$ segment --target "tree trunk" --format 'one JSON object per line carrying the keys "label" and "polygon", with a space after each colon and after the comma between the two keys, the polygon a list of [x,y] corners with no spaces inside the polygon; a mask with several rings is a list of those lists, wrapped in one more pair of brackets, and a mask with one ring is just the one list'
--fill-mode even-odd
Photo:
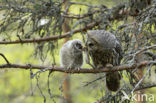
{"label": "tree trunk", "polygon": [[[64,103],[72,103],[71,99],[70,90],[70,79],[69,74],[65,73],[64,72],[64,77],[65,79],[63,83],[63,95],[67,102]],[[65,18],[62,26],[63,32],[65,33],[70,31],[69,20],[68,18]],[[65,11],[68,5],[69,0],[64,0],[64,9]],[[68,41],[69,39],[70,38],[65,38],[64,41],[64,43]]]}

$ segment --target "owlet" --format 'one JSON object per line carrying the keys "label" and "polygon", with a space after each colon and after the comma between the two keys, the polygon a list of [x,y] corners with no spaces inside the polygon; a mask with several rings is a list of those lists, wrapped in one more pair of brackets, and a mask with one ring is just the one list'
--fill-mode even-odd
{"label": "owlet", "polygon": [[67,69],[80,69],[81,65],[82,67],[83,61],[83,55],[82,50],[83,46],[82,48],[82,44],[81,40],[76,39],[74,40],[70,40],[65,43],[62,47],[60,51],[60,62],[61,66]]}

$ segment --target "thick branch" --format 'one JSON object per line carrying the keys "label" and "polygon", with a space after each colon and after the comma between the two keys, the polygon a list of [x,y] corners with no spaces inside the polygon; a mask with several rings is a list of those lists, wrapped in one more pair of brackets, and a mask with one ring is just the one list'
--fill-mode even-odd
{"label": "thick branch", "polygon": [[0,65],[0,68],[13,68],[28,69],[48,69],[54,71],[69,73],[94,73],[109,72],[113,72],[117,71],[128,70],[137,68],[141,68],[146,66],[152,63],[154,65],[156,65],[156,61],[145,61],[143,62],[134,64],[130,66],[131,65],[127,65],[115,66],[112,68],[106,68],[106,67],[102,69],[98,70],[99,69],[94,69],[82,68],[79,70],[68,70],[64,68],[60,67],[52,66],[48,66],[32,65],[25,65],[15,64],[11,64],[7,65],[9,64]]}
{"label": "thick branch", "polygon": [[0,44],[18,44],[29,43],[33,43],[38,42],[36,43],[47,41],[56,40],[68,37],[71,35],[72,32],[72,34],[77,33],[83,31],[85,31],[94,27],[98,25],[100,23],[98,22],[93,22],[91,23],[86,26],[82,28],[71,31],[63,34],[64,35],[59,35],[48,37],[43,38],[29,39],[20,40],[10,41],[0,41]]}

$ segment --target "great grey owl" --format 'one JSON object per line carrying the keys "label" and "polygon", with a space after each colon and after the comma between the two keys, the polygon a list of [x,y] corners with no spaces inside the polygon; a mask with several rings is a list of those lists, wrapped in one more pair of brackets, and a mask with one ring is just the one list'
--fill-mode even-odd
{"label": "great grey owl", "polygon": [[[117,39],[116,38],[112,33],[102,30],[91,30],[87,32],[86,42],[85,44],[87,48],[89,54],[93,62],[93,65],[94,67],[99,69],[103,67],[107,66],[107,64],[111,64],[111,65],[115,66],[119,65],[122,58],[122,51],[121,46]],[[110,72],[106,73],[106,85],[109,90],[114,91],[118,90],[118,89],[120,86],[120,76],[119,72]]]}
{"label": "great grey owl", "polygon": [[81,40],[76,39],[74,40],[70,40],[66,42],[63,46],[60,51],[60,62],[61,66],[67,69],[80,69],[81,65],[82,67],[83,61],[83,57],[82,48],[82,44]]}

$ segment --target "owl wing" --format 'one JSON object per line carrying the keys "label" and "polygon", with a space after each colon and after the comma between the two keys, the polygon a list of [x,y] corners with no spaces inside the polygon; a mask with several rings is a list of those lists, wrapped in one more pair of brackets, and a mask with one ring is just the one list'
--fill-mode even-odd
{"label": "owl wing", "polygon": [[115,50],[118,54],[119,56],[118,61],[118,65],[119,65],[121,60],[123,57],[123,53],[122,48],[119,42],[117,41],[116,40],[116,45]]}

